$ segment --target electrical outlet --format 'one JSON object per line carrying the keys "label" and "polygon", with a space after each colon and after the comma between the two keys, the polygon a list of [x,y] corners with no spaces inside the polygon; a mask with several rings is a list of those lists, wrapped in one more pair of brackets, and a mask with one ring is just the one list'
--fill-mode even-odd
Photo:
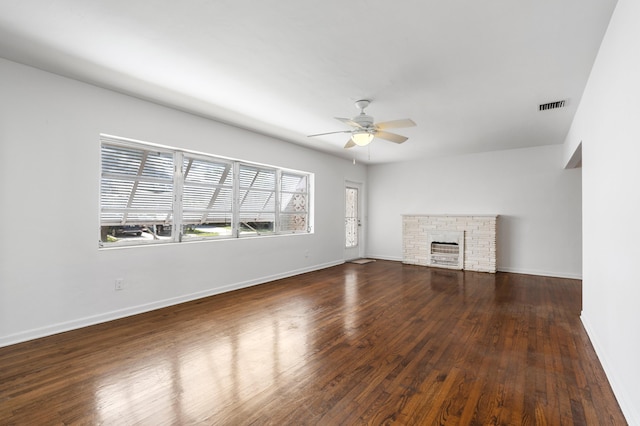
{"label": "electrical outlet", "polygon": [[124,280],[123,278],[119,278],[115,280],[115,289],[116,291],[123,290],[124,288]]}

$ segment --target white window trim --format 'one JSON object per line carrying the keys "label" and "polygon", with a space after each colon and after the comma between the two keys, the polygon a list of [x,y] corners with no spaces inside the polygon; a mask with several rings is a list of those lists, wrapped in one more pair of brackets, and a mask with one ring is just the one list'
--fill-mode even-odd
{"label": "white window trim", "polygon": [[[312,173],[241,160],[151,143],[104,134],[100,134],[101,155],[100,164],[100,184],[105,176],[102,172],[102,149],[104,145],[148,151],[154,151],[172,154],[174,167],[173,186],[173,204],[171,224],[172,229],[171,237],[166,240],[153,240],[149,241],[141,240],[127,240],[110,243],[103,243],[99,234],[99,248],[104,249],[143,246],[172,243],[250,238],[257,238],[297,234],[305,235],[313,233],[313,220],[312,200],[314,177]],[[199,237],[191,237],[183,241],[183,209],[184,173],[183,166],[185,157],[225,163],[232,165],[232,204],[231,219],[232,229],[230,235]],[[240,181],[239,177],[241,165],[259,169],[275,171],[275,187],[273,192],[274,202],[274,212],[268,211],[274,215],[273,232],[242,234],[240,230]],[[306,198],[306,209],[304,213],[307,225],[305,230],[283,230],[280,222],[281,216],[281,191],[282,173],[306,176],[306,191],[302,192]],[[102,225],[102,205],[99,207],[99,230]],[[128,180],[136,177],[127,176]],[[253,189],[259,192],[263,189]],[[102,202],[102,194],[99,198]]]}

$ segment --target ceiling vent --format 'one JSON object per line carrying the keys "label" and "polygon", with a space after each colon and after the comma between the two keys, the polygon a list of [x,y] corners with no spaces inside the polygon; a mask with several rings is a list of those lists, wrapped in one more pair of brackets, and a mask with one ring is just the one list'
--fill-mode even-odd
{"label": "ceiling vent", "polygon": [[541,111],[553,109],[560,108],[564,107],[566,102],[565,100],[560,100],[562,101],[558,101],[539,105],[539,110]]}

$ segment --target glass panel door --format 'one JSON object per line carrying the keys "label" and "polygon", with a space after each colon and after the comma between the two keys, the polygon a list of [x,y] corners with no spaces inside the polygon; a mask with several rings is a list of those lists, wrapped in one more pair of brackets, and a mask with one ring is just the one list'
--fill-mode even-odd
{"label": "glass panel door", "polygon": [[355,259],[356,258],[361,257],[360,248],[361,244],[360,225],[360,207],[361,203],[360,196],[360,187],[356,184],[348,183],[345,187],[345,260]]}

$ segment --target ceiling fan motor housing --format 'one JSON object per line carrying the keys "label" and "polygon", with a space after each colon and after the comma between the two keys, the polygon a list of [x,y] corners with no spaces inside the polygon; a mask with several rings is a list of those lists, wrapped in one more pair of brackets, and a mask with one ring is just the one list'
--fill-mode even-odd
{"label": "ceiling fan motor housing", "polygon": [[353,121],[360,125],[361,127],[366,128],[372,127],[374,122],[373,117],[365,114],[361,114],[352,118],[352,122]]}
{"label": "ceiling fan motor housing", "polygon": [[374,120],[372,116],[365,114],[364,110],[370,103],[370,101],[366,99],[362,99],[355,102],[356,108],[360,110],[360,114],[352,118],[352,121],[356,123],[363,128],[370,131],[374,129]]}

